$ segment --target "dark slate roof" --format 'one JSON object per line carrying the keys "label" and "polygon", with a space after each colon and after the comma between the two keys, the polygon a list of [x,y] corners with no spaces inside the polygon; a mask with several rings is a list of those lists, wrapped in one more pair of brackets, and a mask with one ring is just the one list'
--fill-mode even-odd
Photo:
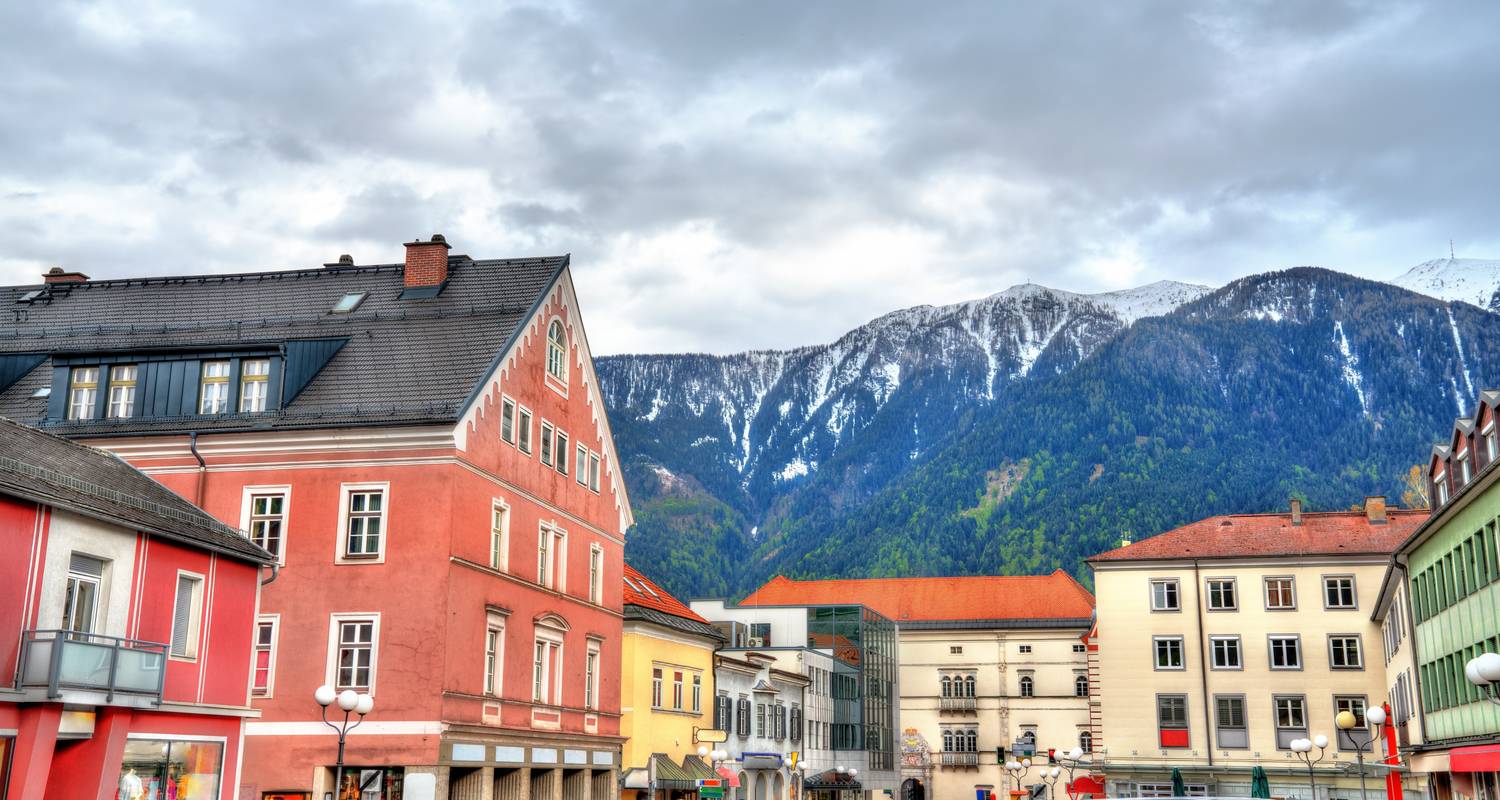
{"label": "dark slate roof", "polygon": [[0,493],[63,509],[196,547],[208,549],[245,561],[268,565],[272,562],[271,554],[143,473],[109,453],[15,423],[0,416]]}
{"label": "dark slate roof", "polygon": [[[348,341],[284,410],[265,414],[48,424],[48,429],[71,435],[162,431],[285,428],[449,422],[456,420],[487,372],[567,264],[568,256],[489,260],[450,255],[449,280],[435,298],[401,299],[404,265],[353,266],[232,274],[99,280],[70,285],[0,287],[0,357],[28,353],[50,354],[176,347],[197,348],[347,337]],[[44,423],[47,400],[31,396],[51,381],[52,359],[46,358],[0,394],[0,414],[31,425]],[[346,292],[370,293],[352,314],[332,314],[328,312]],[[34,303],[17,302],[30,291],[51,289]]]}
{"label": "dark slate roof", "polygon": [[627,603],[623,608],[623,618],[627,620],[636,620],[648,622],[685,633],[705,637],[718,642],[726,641],[724,635],[716,628],[709,624],[688,619],[663,612],[656,609]]}

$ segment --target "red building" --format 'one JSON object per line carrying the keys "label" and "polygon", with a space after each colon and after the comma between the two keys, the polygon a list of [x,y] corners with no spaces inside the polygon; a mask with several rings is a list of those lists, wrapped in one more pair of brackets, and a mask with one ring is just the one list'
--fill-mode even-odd
{"label": "red building", "polygon": [[7,289],[21,335],[0,340],[18,366],[0,372],[0,412],[111,450],[266,546],[278,559],[278,576],[262,592],[251,693],[261,717],[248,723],[241,797],[323,797],[332,787],[336,744],[312,696],[323,683],[372,695],[375,709],[349,737],[346,780],[337,798],[485,797],[582,800],[617,795],[623,536],[632,519],[565,257],[484,261],[452,254],[442,237],[407,244],[405,263],[358,267],[347,257],[322,268],[229,275],[92,281],[75,274],[50,274],[46,285]]}
{"label": "red building", "polygon": [[248,706],[250,638],[262,568],[271,565],[270,554],[135,469],[105,453],[0,419],[0,576],[0,722],[0,795],[10,800],[56,798],[221,800],[235,797],[244,718],[253,713]]}

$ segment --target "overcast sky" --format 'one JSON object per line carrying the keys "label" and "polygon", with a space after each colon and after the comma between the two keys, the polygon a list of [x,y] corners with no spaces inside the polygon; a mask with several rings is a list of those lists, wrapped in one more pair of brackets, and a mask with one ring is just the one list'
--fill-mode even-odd
{"label": "overcast sky", "polygon": [[596,352],[735,350],[817,343],[893,308],[981,297],[1025,280],[1077,291],[1113,290],[1165,278],[1212,284],[1268,269],[1311,263],[1382,279],[1446,253],[1500,257],[1500,4],[1148,3],[602,2],[598,4],[471,4],[210,3],[135,2],[0,4],[0,282],[27,283],[52,264],[107,277],[312,266],[349,252],[362,264],[401,260],[401,241],[442,231],[459,251],[481,258],[570,252]]}

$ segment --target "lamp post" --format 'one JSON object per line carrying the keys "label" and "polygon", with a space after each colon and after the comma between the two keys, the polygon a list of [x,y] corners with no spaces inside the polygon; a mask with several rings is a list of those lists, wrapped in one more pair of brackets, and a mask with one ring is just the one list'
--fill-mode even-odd
{"label": "lamp post", "polygon": [[[1329,742],[1325,735],[1319,734],[1311,739],[1301,738],[1291,741],[1290,746],[1293,753],[1309,768],[1309,783],[1312,796],[1312,800],[1317,800],[1314,767],[1326,757],[1326,748]],[[1320,755],[1316,758],[1312,758],[1310,754],[1314,747],[1318,749]]]}
{"label": "lamp post", "polygon": [[[322,708],[323,723],[338,733],[338,746],[334,790],[334,796],[336,800],[342,789],[346,735],[361,724],[364,718],[373,708],[373,698],[366,694],[357,693],[350,688],[338,693],[332,686],[324,685],[315,690],[314,699]],[[340,724],[336,724],[328,719],[328,707],[335,702],[344,713],[344,718]],[[357,714],[357,719],[350,725],[350,713]]]}
{"label": "lamp post", "polygon": [[1010,775],[1014,784],[1014,789],[1017,793],[1021,791],[1021,781],[1032,765],[1031,758],[1024,758],[1018,761],[1014,760],[1008,761],[1005,765],[1005,769]]}
{"label": "lamp post", "polygon": [[1050,800],[1055,800],[1055,783],[1058,782],[1062,770],[1058,767],[1054,766],[1049,769],[1044,769],[1041,774],[1042,779],[1046,784],[1048,788],[1048,796]]}
{"label": "lamp post", "polygon": [[1367,800],[1365,777],[1363,763],[1364,749],[1372,745],[1377,736],[1367,725],[1372,723],[1377,730],[1384,724],[1386,717],[1383,708],[1377,706],[1368,710],[1366,716],[1365,738],[1363,742],[1356,738],[1355,731],[1359,726],[1359,722],[1355,714],[1349,711],[1341,711],[1336,718],[1336,724],[1339,729],[1346,732],[1355,749],[1360,781],[1361,800]]}
{"label": "lamp post", "polygon": [[793,771],[793,777],[795,786],[794,797],[797,800],[802,800],[802,796],[804,789],[805,777],[805,773],[807,769],[807,761],[799,759]]}
{"label": "lamp post", "polygon": [[1500,704],[1500,697],[1497,697],[1497,691],[1500,691],[1500,654],[1486,652],[1466,663],[1465,674],[1470,683],[1479,688],[1484,696],[1492,703]]}
{"label": "lamp post", "polygon": [[1074,800],[1075,796],[1074,782],[1075,778],[1075,769],[1082,765],[1084,754],[1082,748],[1074,747],[1066,756],[1059,759],[1067,774],[1067,781],[1065,785],[1065,790],[1070,800]]}

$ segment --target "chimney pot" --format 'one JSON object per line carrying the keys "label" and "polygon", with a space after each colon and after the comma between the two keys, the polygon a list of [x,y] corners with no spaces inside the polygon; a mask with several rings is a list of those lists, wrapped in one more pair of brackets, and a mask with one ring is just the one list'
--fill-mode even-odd
{"label": "chimney pot", "polygon": [[1386,498],[1383,496],[1370,496],[1365,498],[1364,507],[1367,519],[1370,524],[1383,524],[1387,522]]}
{"label": "chimney pot", "polygon": [[43,275],[46,284],[60,284],[81,283],[89,280],[88,276],[80,272],[72,271],[68,271],[59,266],[55,266]]}
{"label": "chimney pot", "polygon": [[1292,498],[1290,504],[1291,520],[1293,525],[1298,525],[1302,524],[1302,501],[1297,498]]}
{"label": "chimney pot", "polygon": [[450,246],[442,234],[434,234],[428,243],[418,239],[405,244],[406,252],[404,272],[404,286],[408,288],[414,287],[437,286],[445,282],[448,276],[448,253]]}
{"label": "chimney pot", "polygon": [[324,263],[324,267],[345,267],[354,266],[354,261],[351,254],[344,254],[339,256],[337,260],[333,262],[328,262]]}

